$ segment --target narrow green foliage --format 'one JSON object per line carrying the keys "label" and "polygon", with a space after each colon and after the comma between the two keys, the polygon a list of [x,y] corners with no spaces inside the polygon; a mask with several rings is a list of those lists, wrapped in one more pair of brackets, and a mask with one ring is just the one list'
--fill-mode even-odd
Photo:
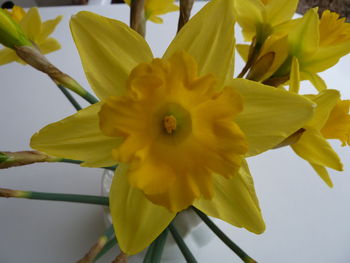
{"label": "narrow green foliage", "polygon": [[156,240],[152,242],[147,251],[147,253],[144,259],[143,263],[160,263],[162,255],[167,238],[169,230],[168,228],[161,233]]}
{"label": "narrow green foliage", "polygon": [[[72,202],[103,205],[108,206],[109,204],[109,197],[90,195],[69,194],[57,193],[35,192],[29,191],[25,191],[6,189],[0,189],[0,194],[3,192],[6,194],[0,196],[4,197],[27,198],[27,199],[44,200],[57,201]],[[13,192],[17,194],[13,194],[9,195],[5,193],[9,193],[9,192]]]}
{"label": "narrow green foliage", "polygon": [[98,254],[95,258],[93,262],[96,262],[97,261],[103,256],[112,248],[117,244],[117,241],[115,237],[113,237],[113,238],[109,240],[103,248]]}
{"label": "narrow green foliage", "polygon": [[215,225],[213,221],[210,220],[208,216],[207,216],[199,210],[194,207],[192,207],[193,209],[197,214],[210,229],[232,250],[235,254],[241,258],[243,262],[248,263],[252,263],[257,262],[249,256],[225,234]]}
{"label": "narrow green foliage", "polygon": [[69,92],[65,87],[60,84],[57,84],[57,86],[65,96],[72,105],[77,111],[81,110],[83,108],[80,105]]}
{"label": "narrow green foliage", "polygon": [[197,263],[197,260],[196,260],[179,233],[173,224],[172,222],[168,227],[174,239],[182,253],[185,258],[187,263]]}

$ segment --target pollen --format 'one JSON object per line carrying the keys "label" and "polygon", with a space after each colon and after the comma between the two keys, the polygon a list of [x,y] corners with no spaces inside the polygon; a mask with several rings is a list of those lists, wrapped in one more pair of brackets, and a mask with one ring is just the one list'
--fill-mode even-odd
{"label": "pollen", "polygon": [[163,121],[164,127],[166,131],[168,134],[172,134],[174,130],[175,131],[176,130],[177,122],[176,118],[172,115],[167,115],[169,116],[165,116]]}

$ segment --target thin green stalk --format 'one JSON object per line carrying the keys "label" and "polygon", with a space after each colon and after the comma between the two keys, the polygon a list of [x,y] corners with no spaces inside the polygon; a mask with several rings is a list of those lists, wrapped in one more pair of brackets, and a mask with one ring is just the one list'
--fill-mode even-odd
{"label": "thin green stalk", "polygon": [[77,111],[81,110],[82,108],[80,105],[69,92],[65,87],[60,84],[57,84],[57,86],[65,96],[68,100],[73,106]]}
{"label": "thin green stalk", "polygon": [[115,237],[114,237],[108,241],[99,253],[98,253],[93,262],[96,262],[97,261],[103,256],[112,248],[117,244],[117,241]]}
{"label": "thin green stalk", "polygon": [[58,69],[55,66],[51,65],[52,66],[49,71],[45,71],[43,72],[47,73],[56,84],[56,85],[60,85],[65,88],[70,90],[82,97],[84,99],[91,104],[94,104],[98,102],[98,99],[81,86],[78,82],[68,75],[62,72]]}
{"label": "thin green stalk", "polygon": [[21,45],[19,46],[15,46],[14,49],[17,55],[28,64],[38,70],[47,74],[57,85],[61,85],[66,88],[74,92],[79,95],[90,103],[93,104],[99,101],[96,98],[81,86],[78,82],[68,75],[59,70],[57,67],[50,63],[46,57],[34,46]]}
{"label": "thin green stalk", "polygon": [[109,205],[109,201],[108,197],[97,196],[91,195],[66,194],[56,193],[36,192],[30,192],[30,195],[26,198],[30,199],[47,200],[57,201],[74,202],[82,203],[95,204],[108,206]]}
{"label": "thin green stalk", "polygon": [[90,93],[86,91],[86,92],[83,97],[83,98],[91,104],[94,104],[98,102],[98,99]]}
{"label": "thin green stalk", "polygon": [[[63,158],[57,161],[60,162],[67,163],[76,164],[81,164],[82,162],[83,161],[68,159]],[[111,171],[115,171],[116,167],[117,169],[117,164],[116,166],[105,167],[101,167],[101,168],[111,170]]]}
{"label": "thin green stalk", "polygon": [[218,237],[236,254],[241,258],[243,262],[248,263],[255,263],[257,262],[248,255],[225,234],[210,220],[208,216],[207,216],[199,210],[194,207],[192,207],[193,209],[197,214]]}
{"label": "thin green stalk", "polygon": [[144,259],[143,263],[160,263],[162,255],[167,238],[169,230],[167,227],[150,246]]}
{"label": "thin green stalk", "polygon": [[112,224],[107,228],[107,229],[104,234],[105,237],[106,235],[107,239],[112,239],[110,238],[114,237],[114,228]]}
{"label": "thin green stalk", "polygon": [[0,188],[0,197],[15,198],[20,198],[40,200],[60,201],[69,202],[75,202],[80,203],[95,204],[109,206],[109,201],[108,197],[99,196],[91,195],[67,194],[59,193],[52,193],[40,192],[26,191],[6,189]]}
{"label": "thin green stalk", "polygon": [[197,263],[197,261],[194,257],[190,250],[187,246],[182,238],[173,224],[172,222],[168,227],[174,239],[182,253],[188,263]]}

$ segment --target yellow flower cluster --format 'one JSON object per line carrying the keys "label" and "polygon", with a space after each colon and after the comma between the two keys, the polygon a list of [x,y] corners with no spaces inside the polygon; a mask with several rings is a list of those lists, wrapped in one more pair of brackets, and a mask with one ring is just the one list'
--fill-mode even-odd
{"label": "yellow flower cluster", "polygon": [[[135,254],[149,245],[169,224],[180,211],[193,206],[207,214],[255,233],[261,233],[266,229],[246,158],[280,146],[290,145],[297,155],[306,160],[330,187],[332,182],[325,167],[341,171],[343,164],[326,139],[339,139],[344,145],[349,144],[350,127],[349,100],[341,100],[338,91],[327,88],[317,73],[333,66],[341,57],[350,52],[350,26],[336,14],[326,10],[319,18],[316,8],[308,11],[302,18],[292,19],[298,0],[211,0],[187,23],[170,44],[162,58],[154,58],[151,50],[144,38],[122,22],[87,12],[80,12],[71,18],[70,26],[88,81],[100,101],[64,119],[43,128],[31,138],[31,147],[52,156],[81,160],[83,166],[96,167],[117,166],[111,189],[110,208],[116,235],[121,249],[128,254]],[[26,37],[45,54],[59,47],[57,41],[48,37],[61,18],[42,23],[36,9],[31,9],[26,13],[20,9],[14,9],[11,15],[20,25]],[[171,0],[145,0],[145,18],[155,22],[162,22],[158,15],[178,9]],[[233,78],[235,47],[248,63],[238,78]],[[236,20],[241,27],[246,40],[251,41],[251,45],[235,45],[234,31]],[[300,95],[300,80],[310,80],[318,90],[317,94]],[[11,49],[0,50],[0,63],[18,60]],[[282,86],[289,85],[289,91]]]}
{"label": "yellow flower cluster", "polygon": [[[257,40],[250,45],[237,45],[237,49],[243,58],[251,64],[250,72],[247,74],[247,78],[275,86],[289,84],[289,92],[300,93],[300,81],[309,80],[318,91],[318,95],[304,95],[316,103],[315,116],[302,129],[301,135],[297,141],[291,145],[295,153],[307,161],[328,185],[333,186],[325,166],[342,172],[343,166],[338,156],[326,139],[339,139],[343,146],[348,144],[350,131],[349,101],[340,99],[340,95],[338,91],[328,89],[325,83],[317,73],[325,70],[335,65],[341,57],[350,52],[350,24],[345,22],[345,18],[340,18],[336,13],[326,10],[319,16],[317,8],[310,9],[303,17],[291,20],[291,16],[295,10],[295,1],[266,1],[260,0],[253,1],[235,1],[238,8],[237,15],[237,21],[242,26],[243,34],[249,33]],[[284,13],[276,23],[276,17],[270,15],[273,10],[281,10],[281,6],[289,8],[282,9]],[[240,11],[247,2],[252,5],[246,13]],[[264,28],[269,28],[268,33],[260,31]],[[246,22],[248,13],[250,21]],[[257,44],[258,39],[264,40]],[[253,11],[259,14],[253,16]],[[264,33],[264,38],[258,37]]]}

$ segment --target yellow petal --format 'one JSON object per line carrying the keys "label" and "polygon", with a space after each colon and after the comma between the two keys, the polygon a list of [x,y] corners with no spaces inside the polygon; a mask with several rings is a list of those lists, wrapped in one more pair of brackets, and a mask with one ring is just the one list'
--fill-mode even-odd
{"label": "yellow petal", "polygon": [[42,28],[41,33],[37,41],[39,43],[40,43],[46,39],[55,29],[58,23],[62,20],[63,16],[58,16],[54,19],[50,20],[48,20],[42,23]]}
{"label": "yellow petal", "polygon": [[310,164],[316,172],[320,177],[328,186],[332,188],[333,186],[333,184],[327,170],[322,166],[315,164],[310,163]]}
{"label": "yellow petal", "polygon": [[133,255],[139,252],[145,248],[165,229],[175,216],[177,213],[171,213],[166,208],[154,204],[147,199],[141,191],[129,185],[126,174],[128,169],[127,165],[124,164],[120,164],[117,169],[112,183],[110,195],[110,207],[113,224],[118,242],[118,244],[123,252]]}
{"label": "yellow petal", "polygon": [[198,71],[199,75],[204,75],[208,73],[214,74],[218,80],[218,87],[222,87],[224,81],[232,78],[234,67],[234,46],[235,42],[234,35],[234,19],[232,1],[228,0],[213,0],[200,10],[180,31],[170,45],[164,55],[165,58],[168,58],[177,51],[184,50],[188,52],[194,58],[198,65]]}
{"label": "yellow petal", "polygon": [[174,2],[174,0],[148,0],[146,1],[145,2],[145,8],[144,6],[145,12],[145,17],[153,22],[157,23],[161,23],[164,21],[157,15],[167,14],[165,13],[176,11],[180,8],[172,2]]}
{"label": "yellow petal", "polygon": [[325,82],[319,75],[314,73],[308,72],[303,71],[302,73],[301,71],[301,77],[302,79],[306,79],[310,81],[315,88],[320,92],[327,89],[326,83]]}
{"label": "yellow petal", "polygon": [[[234,9],[237,21],[240,25],[241,26],[243,31],[246,32],[251,32],[255,35],[256,30],[256,26],[263,23],[264,19],[263,15],[264,7],[263,3],[259,0],[238,0],[234,1],[231,2],[234,2]],[[250,38],[246,40],[250,41]]]}
{"label": "yellow petal", "polygon": [[267,17],[267,21],[273,26],[281,23],[289,19],[291,19],[295,12],[297,7],[298,1],[299,0],[269,0],[267,6],[266,5],[267,11],[266,9]]}
{"label": "yellow petal", "polygon": [[248,167],[245,163],[237,175],[229,179],[224,178],[220,176],[215,175],[213,180],[214,188],[214,196],[212,200],[198,199],[200,200],[195,201],[194,206],[208,215],[214,217],[218,218],[238,227],[243,227],[250,231],[258,234],[263,232],[265,229],[265,225],[261,213],[257,198],[255,193],[253,181],[249,171]]}
{"label": "yellow petal", "polygon": [[97,96],[101,99],[113,95],[121,95],[126,90],[126,82],[131,70],[137,65],[142,62],[150,62],[152,59],[152,53],[148,45],[142,37],[123,23],[115,20],[100,16],[91,12],[82,11],[72,17],[70,24],[73,37],[80,55],[85,72],[90,84]]}
{"label": "yellow petal", "polygon": [[324,126],[332,110],[336,104],[340,97],[340,93],[336,90],[325,90],[316,95],[307,96],[312,100],[312,101],[316,103],[316,106],[313,118],[304,126],[309,127],[310,127],[314,129],[319,130]]}
{"label": "yellow petal", "polygon": [[301,59],[302,59],[313,54],[318,47],[319,41],[319,20],[318,16],[317,9],[313,8],[308,11],[304,16],[291,31],[288,35],[288,40],[291,47],[291,54]]}
{"label": "yellow petal", "polygon": [[243,112],[238,115],[235,120],[245,134],[247,138],[249,148],[248,152],[248,156],[255,155],[272,148],[303,126],[312,116],[313,112],[313,104],[308,100],[299,95],[251,81],[242,79],[235,79],[229,82],[240,93],[243,98],[244,104]]}
{"label": "yellow petal", "polygon": [[291,69],[290,76],[290,82],[289,80],[290,86],[289,90],[290,92],[299,93],[300,83],[300,82],[299,63],[297,58],[293,56]]}
{"label": "yellow petal", "polygon": [[20,24],[27,37],[33,41],[36,42],[40,35],[42,26],[40,15],[38,9],[36,7],[29,9],[29,10],[20,22]]}
{"label": "yellow petal", "polygon": [[35,149],[57,157],[67,158],[84,161],[85,166],[97,167],[110,166],[117,163],[112,158],[112,149],[117,147],[120,143],[121,139],[113,137],[108,137],[102,134],[99,127],[98,113],[101,107],[101,103],[97,103],[80,111],[75,114],[60,121],[49,125],[40,130],[38,133],[34,134],[31,140],[31,147]]}
{"label": "yellow petal", "polygon": [[163,19],[157,16],[153,15],[152,15],[147,19],[155,23],[159,24],[163,23]]}
{"label": "yellow petal", "polygon": [[22,7],[18,6],[14,5],[16,6],[13,6],[12,10],[7,10],[16,22],[20,22],[22,20],[26,13],[24,9]]}
{"label": "yellow petal", "polygon": [[337,103],[332,110],[327,121],[323,127],[322,126],[321,132],[324,137],[328,139],[339,139],[342,143],[342,147],[349,143],[350,127],[350,117],[349,113],[350,101],[348,100],[338,100]]}
{"label": "yellow petal", "polygon": [[321,47],[316,50],[318,51],[314,53],[313,56],[305,57],[305,61],[303,61],[302,65],[305,70],[313,72],[320,72],[325,70],[333,66],[338,62],[341,57],[349,53],[350,51],[350,41],[347,41],[340,44],[328,47]]}
{"label": "yellow petal", "polygon": [[61,47],[60,43],[55,39],[53,38],[48,38],[40,44],[38,45],[40,50],[43,54],[47,54],[60,49]]}
{"label": "yellow petal", "polygon": [[4,48],[0,50],[0,65],[2,65],[10,63],[17,60],[18,58],[14,50],[13,50],[9,48]]}
{"label": "yellow petal", "polygon": [[339,171],[343,171],[343,166],[338,156],[326,140],[318,130],[309,129],[305,131],[297,142],[291,145],[294,151],[302,158],[313,164],[321,166],[325,166]]}

